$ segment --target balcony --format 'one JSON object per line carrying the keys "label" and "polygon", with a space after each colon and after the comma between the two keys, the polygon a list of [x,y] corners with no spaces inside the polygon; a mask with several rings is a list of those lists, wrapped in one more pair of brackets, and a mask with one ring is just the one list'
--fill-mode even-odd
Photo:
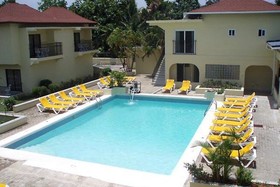
{"label": "balcony", "polygon": [[93,41],[91,40],[81,40],[80,42],[75,44],[75,52],[79,53],[78,54],[78,56],[91,53],[96,52],[97,52],[97,46],[95,46]]}
{"label": "balcony", "polygon": [[39,47],[31,47],[30,45],[30,55],[31,65],[39,63],[43,61],[53,60],[62,58],[62,43],[60,42],[54,42],[56,43],[51,43],[41,44],[41,46]]}
{"label": "balcony", "polygon": [[180,54],[184,55],[182,54],[191,55],[196,55],[196,40],[189,41],[183,40],[173,40],[173,54]]}

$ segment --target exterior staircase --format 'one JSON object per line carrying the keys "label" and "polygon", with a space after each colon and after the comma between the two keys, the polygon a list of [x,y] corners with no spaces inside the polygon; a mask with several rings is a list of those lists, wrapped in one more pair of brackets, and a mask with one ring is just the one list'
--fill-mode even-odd
{"label": "exterior staircase", "polygon": [[164,86],[165,84],[165,80],[166,82],[165,77],[165,57],[163,57],[160,64],[158,69],[153,79],[153,80],[152,84],[156,86]]}

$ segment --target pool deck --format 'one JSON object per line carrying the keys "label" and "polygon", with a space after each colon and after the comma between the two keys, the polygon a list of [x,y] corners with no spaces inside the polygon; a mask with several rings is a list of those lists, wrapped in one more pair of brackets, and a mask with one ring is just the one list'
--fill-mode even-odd
{"label": "pool deck", "polygon": [[[252,169],[255,180],[276,184],[280,181],[280,163],[278,155],[280,155],[280,110],[272,108],[275,104],[271,96],[263,96],[257,95],[258,101],[258,107],[256,111],[253,115],[253,119],[256,126],[254,130],[257,140],[256,148],[257,148],[256,168]],[[89,177],[85,177],[61,172],[35,167],[30,166],[25,164],[25,161],[16,161],[3,158],[0,157],[0,183],[7,183],[10,187],[31,186],[59,186],[63,187],[86,186],[109,187],[124,187],[126,186],[110,183]],[[39,113],[36,107],[17,113],[28,116],[28,123],[15,129],[9,131],[0,135],[0,140],[5,138],[55,116],[53,113]],[[137,75],[137,81],[140,81],[142,86],[141,93],[155,93],[162,87],[154,87],[151,83],[151,79],[146,75]],[[195,96],[202,97],[201,95],[197,95],[191,92],[187,95]],[[172,94],[178,94],[174,90]],[[189,186],[187,180],[185,186]],[[201,162],[199,158],[197,162]]]}

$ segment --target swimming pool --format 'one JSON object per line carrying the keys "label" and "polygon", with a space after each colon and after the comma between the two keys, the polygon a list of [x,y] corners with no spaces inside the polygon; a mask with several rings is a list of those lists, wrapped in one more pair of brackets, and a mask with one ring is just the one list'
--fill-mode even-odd
{"label": "swimming pool", "polygon": [[[119,96],[117,97],[110,97],[102,102],[102,107],[90,106],[81,111],[72,114],[50,125],[46,125],[44,129],[36,130],[30,135],[30,133],[19,140],[6,143],[5,147],[15,149],[73,159],[130,169],[159,174],[168,175],[172,174],[179,161],[189,145],[189,143],[201,122],[205,111],[210,103],[209,101],[174,98],[168,98],[140,96],[136,96],[134,103],[131,104],[128,97]],[[180,168],[183,167],[181,163]]]}

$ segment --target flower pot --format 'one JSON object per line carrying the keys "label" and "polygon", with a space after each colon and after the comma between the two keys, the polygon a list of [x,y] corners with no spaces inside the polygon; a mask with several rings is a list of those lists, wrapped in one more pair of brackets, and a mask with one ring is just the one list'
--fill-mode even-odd
{"label": "flower pot", "polygon": [[128,88],[126,87],[113,87],[111,92],[113,96],[114,95],[126,95],[128,92]]}
{"label": "flower pot", "polygon": [[215,96],[215,101],[218,101],[223,102],[225,98],[225,94],[224,93],[220,94],[216,93]]}

